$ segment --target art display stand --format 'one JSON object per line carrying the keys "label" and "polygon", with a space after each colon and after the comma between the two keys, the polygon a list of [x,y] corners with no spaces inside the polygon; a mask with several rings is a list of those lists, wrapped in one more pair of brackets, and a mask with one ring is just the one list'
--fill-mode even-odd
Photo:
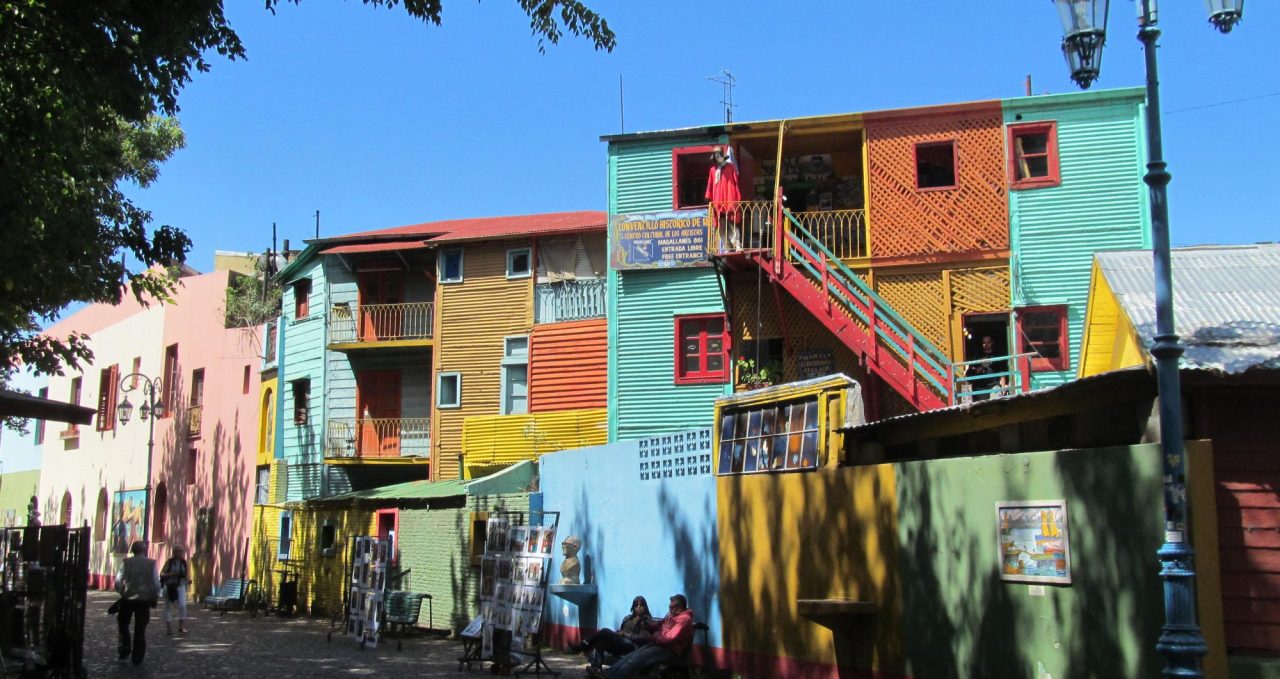
{"label": "art display stand", "polygon": [[[480,605],[482,625],[480,636],[481,657],[493,663],[495,672],[503,673],[514,668],[514,675],[559,676],[543,660],[538,638],[548,587],[549,569],[560,516],[560,512],[493,512],[486,526],[486,546],[481,569]],[[516,669],[520,661],[514,660],[513,653],[529,659],[523,667]]]}
{"label": "art display stand", "polygon": [[[362,651],[367,647],[376,648],[384,627],[386,595],[388,584],[388,571],[392,548],[390,540],[369,536],[352,537],[349,550],[351,569],[344,603],[345,635],[359,642]],[[332,630],[327,637],[332,640]]]}

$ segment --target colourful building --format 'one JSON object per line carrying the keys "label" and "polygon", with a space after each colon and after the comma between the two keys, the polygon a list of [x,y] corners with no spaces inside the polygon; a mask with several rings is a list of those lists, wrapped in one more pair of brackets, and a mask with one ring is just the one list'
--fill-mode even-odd
{"label": "colourful building", "polygon": [[[118,560],[127,552],[128,542],[142,537],[144,523],[148,523],[151,555],[166,558],[173,547],[188,548],[196,594],[208,593],[217,583],[242,572],[246,564],[255,457],[246,454],[258,433],[257,395],[260,337],[251,328],[225,328],[223,310],[232,272],[202,274],[183,268],[172,302],[141,307],[130,295],[119,305],[88,305],[47,330],[54,337],[76,332],[90,334],[94,358],[76,371],[50,378],[49,393],[74,403],[97,404],[94,424],[51,430],[45,436],[39,497],[44,522],[92,526],[91,585],[110,587]],[[145,380],[123,379],[132,373],[159,379],[162,413],[143,419]],[[128,400],[135,410],[127,425],[117,418],[117,406]],[[153,459],[147,464],[148,437],[154,427]]]}

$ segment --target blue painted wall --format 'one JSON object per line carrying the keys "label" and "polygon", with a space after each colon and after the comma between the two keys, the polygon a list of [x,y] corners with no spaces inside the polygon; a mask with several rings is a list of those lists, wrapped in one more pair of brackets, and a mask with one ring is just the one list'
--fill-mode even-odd
{"label": "blue painted wall", "polygon": [[[681,477],[641,479],[640,441],[629,441],[544,455],[539,462],[544,509],[561,512],[558,541],[575,534],[583,539],[584,571],[598,587],[597,610],[581,615],[577,606],[551,594],[547,621],[554,625],[616,628],[636,595],[645,595],[655,615],[664,615],[669,595],[685,593],[697,618],[710,626],[706,643],[720,648],[719,568],[715,477],[700,470]],[[557,582],[563,557],[558,551],[552,562],[551,582]]]}
{"label": "blue painted wall", "polygon": [[[294,501],[321,495],[323,491],[323,454],[325,374],[324,363],[326,339],[327,285],[321,258],[301,263],[283,283],[281,336],[283,336],[280,361],[279,384],[283,427],[278,429],[284,458],[287,464],[287,500]],[[294,424],[293,381],[304,378],[310,379],[309,408],[306,425]],[[305,278],[312,279],[308,317],[296,319],[293,282]]]}
{"label": "blue painted wall", "polygon": [[1059,186],[1010,191],[1012,298],[1013,307],[1067,304],[1071,354],[1069,371],[1033,373],[1033,386],[1038,388],[1058,385],[1074,379],[1079,357],[1093,255],[1096,251],[1150,247],[1150,221],[1147,189],[1142,179],[1145,169],[1144,89],[1132,88],[1097,92],[1027,97],[1003,101],[1005,124],[1056,120],[1062,182]]}

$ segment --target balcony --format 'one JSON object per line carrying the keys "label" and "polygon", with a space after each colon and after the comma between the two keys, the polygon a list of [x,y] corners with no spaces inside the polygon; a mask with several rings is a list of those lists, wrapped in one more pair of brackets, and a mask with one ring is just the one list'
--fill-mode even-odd
{"label": "balcony", "polygon": [[329,346],[336,348],[352,348],[364,346],[412,346],[429,344],[433,334],[434,306],[433,302],[408,302],[410,303],[361,305],[335,304],[329,309]]}
{"label": "balcony", "polygon": [[360,460],[373,459],[389,461],[394,460],[409,462],[426,460],[429,456],[430,417],[415,418],[350,418],[329,420],[326,427],[325,456],[326,460]]}
{"label": "balcony", "polygon": [[203,409],[202,405],[190,405],[186,412],[187,437],[192,439],[200,437],[202,432],[202,423]]}
{"label": "balcony", "polygon": [[[718,204],[709,208],[711,228],[709,248],[716,254],[740,251],[771,251],[776,236],[774,225],[781,221],[790,229],[789,221],[777,219],[780,212],[775,202],[758,200]],[[867,229],[864,209],[843,209],[838,210],[791,212],[792,216],[817,240],[841,260],[865,258],[869,256]]]}
{"label": "balcony", "polygon": [[542,283],[535,285],[535,323],[547,323],[604,318],[606,314],[606,294],[607,284],[605,279],[584,280],[549,283]]}

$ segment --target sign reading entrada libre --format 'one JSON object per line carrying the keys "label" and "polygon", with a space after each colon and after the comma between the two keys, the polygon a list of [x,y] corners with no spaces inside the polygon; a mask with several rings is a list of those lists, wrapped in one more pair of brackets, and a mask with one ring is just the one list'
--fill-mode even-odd
{"label": "sign reading entrada libre", "polygon": [[611,267],[618,270],[671,268],[680,267],[711,266],[707,259],[707,237],[709,229],[708,212],[704,209],[613,215],[610,221]]}

